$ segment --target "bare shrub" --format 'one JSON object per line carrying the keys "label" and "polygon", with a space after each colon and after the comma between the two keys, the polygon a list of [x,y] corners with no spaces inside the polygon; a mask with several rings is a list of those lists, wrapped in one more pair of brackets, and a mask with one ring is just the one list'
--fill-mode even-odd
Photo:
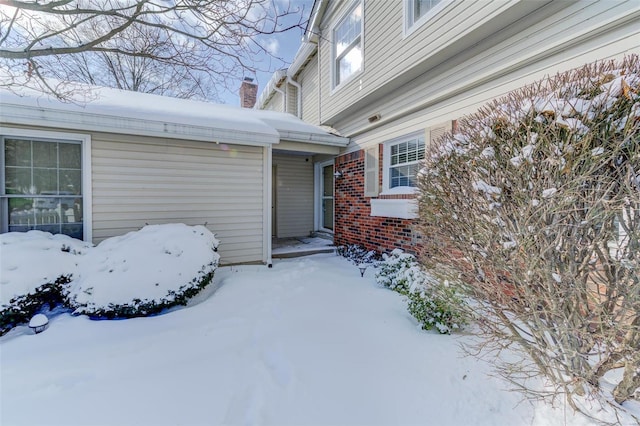
{"label": "bare shrub", "polygon": [[[447,135],[431,147],[420,176],[420,219],[425,238],[425,262],[450,265],[467,293],[478,302],[468,305],[478,319],[486,349],[499,351],[511,347],[532,362],[502,362],[498,371],[529,396],[554,398],[563,394],[574,408],[580,409],[577,401],[585,394],[602,396],[602,378],[610,370],[623,367],[623,377],[612,392],[616,403],[621,404],[632,398],[640,383],[640,59],[632,55],[621,62],[601,62],[547,79],[493,102],[460,121],[455,135]],[[549,381],[549,392],[530,387],[527,379],[541,375]]]}

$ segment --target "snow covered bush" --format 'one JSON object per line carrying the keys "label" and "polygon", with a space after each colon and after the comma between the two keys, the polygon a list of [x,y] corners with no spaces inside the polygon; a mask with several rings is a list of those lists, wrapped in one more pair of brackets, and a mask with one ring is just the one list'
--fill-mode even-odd
{"label": "snow covered bush", "polygon": [[379,260],[380,256],[376,251],[372,250],[366,250],[362,245],[353,244],[355,245],[339,246],[337,248],[337,254],[346,258],[356,265],[361,264],[371,264],[376,265]]}
{"label": "snow covered bush", "polygon": [[414,255],[405,253],[400,249],[395,249],[389,254],[383,254],[383,261],[379,263],[375,276],[378,283],[393,290],[405,295],[423,288],[437,283],[437,281],[423,270]]}
{"label": "snow covered bush", "polygon": [[63,288],[65,303],[73,309],[75,314],[83,314],[96,318],[122,318],[148,316],[177,305],[185,305],[188,300],[210,283],[220,258],[216,251],[218,242],[210,231],[203,226],[188,226],[183,224],[148,225],[138,231],[107,239],[94,248],[79,266],[78,276]]}
{"label": "snow covered bush", "polygon": [[52,283],[43,284],[32,291],[26,294],[15,296],[0,307],[0,335],[3,335],[14,327],[21,324],[28,323],[31,317],[45,308],[52,309],[62,303],[61,289],[63,285],[69,282],[69,276],[60,276]]}
{"label": "snow covered bush", "polygon": [[[502,364],[501,373],[531,395],[554,397],[563,393],[573,406],[581,394],[602,395],[606,373],[621,366],[622,378],[614,382],[613,397],[618,404],[629,400],[640,385],[640,185],[640,60],[632,55],[621,62],[597,63],[544,80],[489,104],[476,113],[459,121],[456,134],[446,136],[432,145],[419,178],[420,196],[420,221],[425,237],[426,263],[451,265],[456,277],[462,276],[465,290],[479,302],[470,305],[489,346],[497,350],[517,346],[532,363]],[[527,378],[543,375],[553,387],[548,394],[527,387]]]}
{"label": "snow covered bush", "polygon": [[149,225],[138,231],[105,240],[97,246],[64,236],[37,231],[22,233],[8,233],[0,235],[0,336],[17,325],[28,322],[30,317],[46,306],[50,308],[61,305],[72,310],[77,314],[85,314],[95,318],[121,318],[152,315],[170,307],[186,304],[188,300],[210,283],[220,258],[216,251],[218,242],[210,231],[202,226],[189,226],[181,224]]}
{"label": "snow covered bush", "polygon": [[461,307],[464,302],[457,294],[455,288],[450,286],[445,283],[439,283],[434,286],[423,288],[408,294],[408,310],[418,321],[421,325],[422,329],[427,330],[435,328],[442,334],[451,334],[452,332],[461,330],[467,323]]}
{"label": "snow covered bush", "polygon": [[424,270],[413,255],[405,253],[399,249],[395,249],[388,255],[383,253],[383,260],[379,263],[376,275],[376,281],[380,284],[408,297],[408,310],[418,321],[424,330],[429,330],[435,327],[441,334],[449,334],[453,331],[461,329],[466,323],[462,314],[461,306],[463,302],[457,295],[455,288],[445,283],[441,283],[430,274]]}
{"label": "snow covered bush", "polygon": [[61,292],[62,286],[71,280],[76,269],[78,258],[90,248],[91,244],[76,240],[64,235],[54,235],[40,231],[31,231],[27,233],[11,232],[0,235],[0,336],[17,325],[25,323],[36,313],[45,306],[52,308],[62,302]]}

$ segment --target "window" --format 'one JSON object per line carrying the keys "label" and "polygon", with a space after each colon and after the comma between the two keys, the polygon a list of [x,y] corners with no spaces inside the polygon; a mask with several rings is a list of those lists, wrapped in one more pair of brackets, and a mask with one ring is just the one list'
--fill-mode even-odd
{"label": "window", "polygon": [[384,159],[385,163],[385,190],[392,190],[393,188],[408,187],[415,187],[417,174],[420,168],[420,162],[424,159],[425,153],[425,138],[424,131],[405,138],[387,143],[385,147]]}
{"label": "window", "polygon": [[362,69],[363,56],[362,51],[362,3],[358,2],[353,8],[342,20],[335,28],[333,32],[334,50],[334,87],[339,85],[358,72]]}
{"label": "window", "polygon": [[3,173],[0,179],[2,183],[0,190],[0,232],[12,231],[23,232],[34,229],[59,234],[65,234],[78,239],[87,237],[84,230],[83,147],[82,140],[62,140],[36,137],[10,136],[3,132],[5,136],[0,139],[1,145],[0,158],[2,162]]}
{"label": "window", "polygon": [[408,29],[412,27],[430,12],[437,10],[436,6],[444,4],[447,1],[443,0],[405,0],[406,29]]}

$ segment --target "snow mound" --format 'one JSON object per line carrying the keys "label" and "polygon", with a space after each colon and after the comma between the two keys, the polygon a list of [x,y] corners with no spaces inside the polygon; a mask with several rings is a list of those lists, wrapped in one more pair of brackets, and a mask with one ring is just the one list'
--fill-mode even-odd
{"label": "snow mound", "polygon": [[65,235],[53,235],[47,232],[33,230],[25,233],[15,232],[0,234],[0,306],[7,305],[15,297],[32,294],[43,285],[55,282],[61,276],[73,275],[76,271],[79,259],[92,248],[92,244],[74,239]]}
{"label": "snow mound", "polygon": [[21,233],[13,232],[0,235],[0,335],[19,324],[28,322],[30,317],[48,304],[50,308],[62,304],[78,313],[103,318],[145,316],[160,312],[164,309],[178,305],[183,305],[211,281],[219,260],[217,249],[219,242],[205,226],[189,226],[182,224],[148,225],[138,231],[107,239],[97,246],[65,236],[36,231]]}
{"label": "snow mound", "polygon": [[121,316],[136,316],[154,313],[167,307],[184,304],[189,294],[193,295],[210,281],[219,261],[219,256],[215,251],[219,243],[212,233],[203,226],[189,226],[182,224],[149,225],[138,231],[105,240],[92,250],[78,266],[78,277],[66,286],[65,295],[71,306],[75,308],[76,313],[110,317]]}

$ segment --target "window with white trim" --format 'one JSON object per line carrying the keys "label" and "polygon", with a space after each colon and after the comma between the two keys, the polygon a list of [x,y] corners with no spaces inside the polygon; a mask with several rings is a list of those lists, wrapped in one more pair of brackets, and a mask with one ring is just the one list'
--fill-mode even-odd
{"label": "window with white trim", "polygon": [[440,6],[447,1],[445,0],[405,0],[405,11],[406,29],[410,29],[415,25],[425,21],[427,19],[426,16],[434,12],[438,6]]}
{"label": "window with white trim", "polygon": [[0,195],[0,232],[25,232],[29,230],[40,230],[57,234],[65,234],[78,239],[84,239],[83,191],[83,148],[82,141],[52,139],[36,137],[6,135],[0,138],[0,157],[2,168]]}
{"label": "window with white trim", "polygon": [[334,70],[334,77],[333,86],[336,87],[357,73],[362,69],[363,58],[362,39],[362,13],[363,9],[362,2],[358,2],[337,25],[333,30],[334,60],[333,66]]}
{"label": "window with white trim", "polygon": [[417,184],[416,178],[420,167],[420,162],[425,158],[425,132],[421,132],[399,139],[385,143],[384,148],[384,171],[383,175],[384,191],[392,190],[395,188],[414,188]]}

